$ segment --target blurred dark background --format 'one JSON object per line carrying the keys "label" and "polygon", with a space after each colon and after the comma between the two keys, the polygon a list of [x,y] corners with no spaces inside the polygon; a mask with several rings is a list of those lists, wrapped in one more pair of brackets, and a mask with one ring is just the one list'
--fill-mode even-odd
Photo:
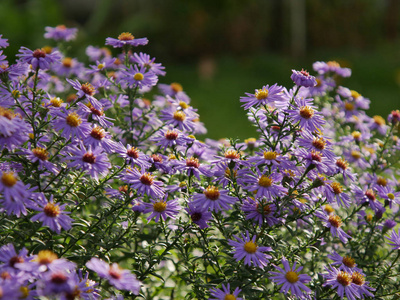
{"label": "blurred dark background", "polygon": [[70,54],[85,61],[85,49],[89,44],[103,46],[106,37],[117,37],[119,33],[127,31],[138,37],[147,37],[150,41],[149,45],[136,49],[156,57],[166,68],[167,76],[160,79],[162,83],[180,82],[192,100],[193,106],[198,108],[202,120],[209,130],[208,136],[212,138],[233,137],[246,138],[255,135],[238,100],[245,92],[252,92],[263,85],[277,83],[289,87],[293,84],[290,80],[291,70],[305,68],[312,72],[312,62],[319,60],[336,60],[343,66],[353,68],[352,78],[344,79],[341,84],[355,90],[371,100],[370,115],[380,114],[385,117],[392,110],[400,107],[400,20],[400,0],[392,0],[213,0],[0,0],[0,33],[11,42],[11,47],[4,52],[12,57],[22,44],[33,49],[51,43],[43,38],[44,26],[54,26],[62,24],[80,29],[77,40],[71,43]]}

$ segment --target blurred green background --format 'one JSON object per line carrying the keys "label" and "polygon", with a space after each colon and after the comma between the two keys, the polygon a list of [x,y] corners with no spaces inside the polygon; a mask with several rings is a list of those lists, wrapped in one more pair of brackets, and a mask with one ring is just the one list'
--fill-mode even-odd
{"label": "blurred green background", "polygon": [[380,114],[385,117],[392,110],[400,107],[400,35],[400,0],[394,0],[210,0],[0,0],[0,33],[11,42],[11,47],[4,52],[12,57],[22,45],[32,48],[40,47],[50,43],[43,38],[44,26],[55,26],[61,24],[79,29],[78,39],[71,43],[71,54],[85,61],[84,51],[88,44],[103,46],[106,36],[116,37],[122,32],[127,31],[138,37],[147,37],[151,41],[147,46],[136,49],[156,57],[166,67],[167,77],[159,79],[164,83],[179,82],[191,98],[209,132],[207,136],[212,138],[237,137],[241,139],[256,135],[238,101],[245,92],[252,92],[263,85],[277,83],[289,87],[293,84],[290,80],[291,70],[304,68],[311,71],[313,62],[319,60],[336,60],[343,66],[353,68],[352,78],[344,79],[341,84],[357,91],[372,101],[369,115]]}

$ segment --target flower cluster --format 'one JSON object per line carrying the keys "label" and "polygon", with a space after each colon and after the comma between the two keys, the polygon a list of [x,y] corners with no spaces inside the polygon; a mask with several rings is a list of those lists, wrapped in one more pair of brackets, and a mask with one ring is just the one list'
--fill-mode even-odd
{"label": "flower cluster", "polygon": [[[207,130],[180,83],[162,84],[165,68],[148,54],[134,50],[149,43],[147,38],[137,38],[127,32],[106,40],[105,45],[116,49],[87,46],[86,53],[91,64],[87,67],[64,51],[61,45],[75,39],[78,30],[61,25],[53,28],[47,26],[45,36],[57,46],[43,46],[34,50],[22,46],[14,64],[0,51],[0,241],[0,299],[36,299],[45,297],[65,299],[177,298],[218,299],[273,299],[282,294],[299,299],[311,299],[384,297],[400,291],[399,282],[389,279],[398,274],[400,232],[396,231],[400,201],[398,163],[400,155],[400,112],[392,111],[387,118],[366,115],[370,101],[359,93],[338,84],[340,77],[350,77],[351,70],[340,66],[337,62],[316,62],[313,67],[316,77],[305,71],[292,70],[293,87],[287,88],[276,83],[264,85],[240,98],[249,120],[256,128],[259,137],[244,140],[197,140]],[[0,36],[0,48],[8,47],[8,41]]]}

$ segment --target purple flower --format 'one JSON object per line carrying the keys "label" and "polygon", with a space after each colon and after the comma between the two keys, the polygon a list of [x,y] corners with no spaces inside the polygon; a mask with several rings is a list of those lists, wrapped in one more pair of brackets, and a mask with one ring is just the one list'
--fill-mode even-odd
{"label": "purple flower", "polygon": [[245,103],[241,106],[245,108],[243,109],[248,109],[253,107],[255,108],[260,106],[270,105],[274,106],[275,101],[276,102],[280,103],[289,101],[284,92],[284,88],[275,84],[271,86],[267,85],[262,87],[262,89],[255,90],[255,94],[245,93],[247,97],[241,97],[239,101]]}
{"label": "purple flower", "polygon": [[238,237],[239,236],[234,235],[237,241],[229,240],[228,244],[235,248],[233,251],[235,260],[240,262],[244,257],[244,264],[249,266],[252,264],[261,268],[262,270],[268,264],[269,260],[268,259],[273,257],[262,252],[272,251],[271,247],[258,246],[256,243],[256,234],[250,239],[248,230],[245,235],[241,234],[242,238]]}
{"label": "purple flower", "polygon": [[52,271],[73,270],[76,268],[76,264],[67,260],[63,258],[59,258],[55,253],[50,250],[40,250],[37,255],[30,256],[30,261],[26,261],[18,264],[18,268],[27,272],[33,273],[35,274],[45,272],[49,270]]}
{"label": "purple flower", "polygon": [[313,87],[317,85],[317,82],[314,76],[311,75],[306,71],[302,69],[301,71],[292,70],[292,73],[291,78],[296,85],[300,87],[300,86],[307,87]]}
{"label": "purple flower", "polygon": [[330,229],[330,231],[333,237],[339,237],[339,238],[343,243],[347,243],[348,239],[348,238],[352,238],[347,234],[340,228],[342,225],[342,221],[340,217],[336,215],[332,214],[334,213],[328,215],[325,211],[317,211],[315,214],[321,219],[325,221],[325,222],[324,226]]}
{"label": "purple flower", "polygon": [[106,45],[110,45],[114,47],[115,48],[121,48],[127,45],[135,47],[141,45],[145,45],[149,42],[147,38],[135,38],[131,33],[127,32],[122,32],[118,37],[118,39],[112,38],[106,38]]}
{"label": "purple flower", "polygon": [[313,64],[313,69],[316,71],[320,74],[325,74],[329,72],[335,73],[340,76],[343,77],[350,77],[351,75],[351,69],[347,68],[343,68],[339,66],[341,65],[335,61],[322,62],[318,61]]}
{"label": "purple flower", "polygon": [[329,185],[327,185],[325,190],[325,194],[329,203],[333,203],[336,199],[336,201],[339,206],[350,207],[351,203],[351,200],[349,195],[348,194],[343,192],[343,186],[339,184],[341,183],[335,182],[334,182]]}
{"label": "purple flower", "polygon": [[21,47],[19,51],[22,54],[17,54],[17,56],[19,56],[21,61],[25,63],[31,64],[33,69],[36,70],[38,69],[45,70],[49,69],[51,64],[53,64],[57,62],[59,63],[61,59],[61,56],[58,51],[50,52],[52,53],[47,53],[42,49],[37,49],[33,51],[25,47]]}
{"label": "purple flower", "polygon": [[151,58],[150,55],[140,52],[139,54],[135,53],[133,55],[130,60],[136,63],[140,66],[146,67],[147,69],[157,75],[165,76],[166,72],[162,70],[166,69],[160,64],[162,63],[155,63],[155,58]]}
{"label": "purple flower", "polygon": [[253,174],[247,174],[246,178],[243,181],[248,184],[251,184],[245,188],[250,191],[257,191],[255,196],[259,198],[264,197],[270,198],[282,196],[288,190],[274,182],[280,182],[282,178],[282,175],[278,173],[274,173],[269,175],[265,174],[260,174],[257,176]]}
{"label": "purple flower", "polygon": [[276,206],[272,203],[267,203],[262,200],[256,200],[249,197],[243,201],[242,209],[246,215],[246,219],[252,219],[253,221],[258,223],[260,227],[264,224],[264,220],[268,225],[268,226],[272,226],[279,223],[278,219],[273,216],[276,210]]}
{"label": "purple flower", "polygon": [[355,271],[362,273],[362,269],[357,268],[357,265],[352,257],[347,255],[343,257],[334,251],[333,252],[333,253],[327,256],[330,259],[334,261],[333,265],[339,265],[338,269],[346,272],[351,273]]}
{"label": "purple flower", "polygon": [[55,130],[60,131],[62,130],[61,136],[62,136],[68,139],[78,137],[76,138],[84,139],[90,134],[91,130],[89,123],[84,119],[76,112],[72,111],[68,111],[63,107],[58,111],[54,112],[54,116],[57,117],[52,121],[53,127],[54,125]]}
{"label": "purple flower", "polygon": [[232,293],[230,290],[230,285],[229,283],[225,286],[226,285],[222,284],[222,290],[220,289],[214,288],[210,290],[210,295],[214,298],[209,298],[209,300],[243,300],[243,298],[239,298],[237,297],[238,295],[241,291],[242,290],[237,287]]}
{"label": "purple flower", "polygon": [[103,261],[97,258],[93,258],[88,262],[86,263],[86,267],[96,272],[99,276],[99,277],[107,279],[111,285],[115,287],[120,290],[127,290],[132,292],[136,295],[138,295],[140,290],[141,282],[137,280],[136,276],[129,271],[130,270],[125,270],[120,268],[116,262],[110,265]]}
{"label": "purple flower", "polygon": [[125,80],[129,86],[138,87],[138,88],[149,87],[155,86],[157,84],[158,78],[153,72],[149,71],[143,66],[139,68],[138,67],[137,65],[133,66],[131,65],[128,70],[122,71],[123,76],[121,76],[121,81]]}
{"label": "purple flower", "polygon": [[80,143],[80,148],[76,147],[71,147],[69,151],[73,157],[66,158],[72,161],[67,165],[70,167],[81,169],[89,173],[91,177],[98,181],[99,175],[104,176],[107,174],[111,166],[106,153],[103,153],[103,148],[99,147],[92,150],[90,145],[87,150],[83,143]]}
{"label": "purple flower", "polygon": [[74,81],[69,79],[66,79],[68,83],[70,83],[74,89],[78,91],[76,95],[79,98],[85,97],[95,109],[99,110],[103,110],[103,105],[94,97],[93,97],[96,92],[96,90],[94,86],[88,82],[82,84],[77,80]]}
{"label": "purple flower", "polygon": [[121,176],[121,179],[127,183],[129,183],[133,189],[136,189],[138,194],[141,195],[145,194],[153,198],[162,198],[164,195],[164,191],[162,187],[163,183],[159,181],[154,180],[154,176],[150,173],[140,172],[135,167],[131,169],[127,169],[126,174]]}
{"label": "purple flower", "polygon": [[212,217],[212,213],[208,211],[208,208],[200,207],[199,206],[195,206],[193,202],[189,202],[188,204],[188,208],[184,208],[190,216],[192,222],[198,225],[200,229],[203,229],[209,227],[207,223]]}
{"label": "purple flower", "polygon": [[75,286],[75,282],[73,280],[73,274],[64,270],[59,270],[55,271],[50,271],[43,274],[43,279],[42,283],[39,287],[39,293],[43,295],[57,294],[62,293],[72,293]]}
{"label": "purple flower", "polygon": [[199,159],[196,158],[192,156],[183,161],[178,161],[174,162],[175,166],[176,169],[181,171],[186,170],[187,170],[187,176],[195,176],[199,181],[200,179],[200,173],[206,176],[211,177],[212,175],[210,171],[209,172],[209,167],[204,165],[200,164]]}
{"label": "purple flower", "polygon": [[0,248],[0,261],[4,263],[0,265],[0,270],[9,272],[13,272],[13,273],[19,269],[19,264],[20,264],[28,260],[28,250],[24,248],[18,253],[16,252],[14,247],[13,244],[9,243],[10,244],[5,245]]}
{"label": "purple flower", "polygon": [[60,234],[61,229],[68,230],[71,228],[71,223],[73,220],[66,214],[70,214],[70,212],[64,211],[66,204],[58,205],[53,202],[53,195],[51,195],[50,201],[47,201],[42,193],[42,196],[37,198],[36,207],[31,207],[36,210],[41,212],[33,216],[30,220],[33,221],[42,221],[43,225],[49,227],[53,231]]}
{"label": "purple flower", "polygon": [[160,119],[160,120],[165,121],[165,125],[170,125],[174,127],[177,127],[181,130],[190,132],[194,131],[195,127],[194,120],[196,118],[192,115],[186,113],[179,107],[178,109],[174,109],[173,107],[165,109],[161,112]]}
{"label": "purple flower", "polygon": [[157,133],[151,140],[157,143],[156,144],[156,145],[161,147],[165,151],[167,148],[175,146],[181,146],[186,145],[187,141],[184,137],[182,133],[178,130],[171,127],[172,128],[166,129],[160,129]]}
{"label": "purple flower", "polygon": [[323,275],[327,281],[322,286],[331,286],[332,289],[337,289],[337,293],[341,298],[342,300],[345,295],[349,300],[354,300],[361,297],[358,291],[358,286],[352,282],[352,274],[344,271],[340,271],[333,266],[329,266],[329,268],[325,266],[325,270],[329,273]]}
{"label": "purple flower", "polygon": [[181,208],[177,200],[176,199],[168,201],[167,200],[168,194],[165,194],[167,195],[163,199],[153,200],[155,199],[150,199],[151,203],[143,203],[145,208],[143,212],[143,213],[147,213],[151,212],[150,216],[146,219],[149,221],[153,218],[155,217],[155,222],[159,222],[160,216],[164,221],[169,217],[175,219]]}
{"label": "purple flower", "polygon": [[299,126],[303,129],[307,131],[312,132],[318,129],[320,129],[325,122],[322,115],[316,111],[316,107],[312,105],[312,99],[299,98],[295,100],[296,105],[293,105],[294,109],[287,110],[291,119],[295,123],[299,122]]}
{"label": "purple flower", "polygon": [[68,28],[64,25],[59,25],[55,27],[48,27],[50,26],[45,27],[46,32],[43,36],[47,39],[52,39],[56,41],[70,41],[76,38],[76,36],[78,29],[76,28]]}
{"label": "purple flower", "polygon": [[47,170],[55,174],[59,173],[58,172],[56,165],[48,161],[49,157],[49,154],[46,148],[37,147],[35,148],[30,148],[30,150],[23,150],[20,154],[25,154],[28,159],[33,163],[39,162],[38,163],[38,169],[41,170]]}
{"label": "purple flower", "polygon": [[216,212],[224,210],[229,210],[231,205],[236,202],[236,198],[228,196],[228,190],[219,190],[217,186],[210,185],[200,194],[195,194],[193,197],[193,205],[208,209]]}
{"label": "purple flower", "polygon": [[5,48],[9,46],[8,39],[5,39],[1,37],[4,35],[0,34],[0,48]]}
{"label": "purple flower", "polygon": [[394,248],[391,250],[396,250],[400,249],[400,228],[396,234],[396,232],[393,228],[393,232],[392,230],[390,237],[386,237],[386,238],[389,242],[387,243]]}
{"label": "purple flower", "polygon": [[104,149],[107,153],[114,153],[121,149],[121,145],[112,140],[112,136],[101,127],[96,125],[92,128],[91,132],[84,141],[84,144],[93,148],[100,147]]}
{"label": "purple flower", "polygon": [[301,299],[305,299],[305,293],[311,293],[311,290],[307,286],[303,285],[311,280],[311,277],[305,274],[299,274],[303,267],[296,268],[296,261],[291,268],[285,257],[282,257],[282,262],[284,269],[277,266],[273,266],[280,272],[270,272],[273,276],[270,277],[275,283],[282,286],[280,292],[286,294],[290,291],[292,295],[296,297]]}
{"label": "purple flower", "polygon": [[21,180],[20,182],[13,172],[2,172],[0,175],[0,192],[3,199],[0,199],[0,204],[5,208],[7,215],[15,214],[19,218],[22,212],[23,215],[27,215],[26,207],[27,200],[31,195],[31,193]]}

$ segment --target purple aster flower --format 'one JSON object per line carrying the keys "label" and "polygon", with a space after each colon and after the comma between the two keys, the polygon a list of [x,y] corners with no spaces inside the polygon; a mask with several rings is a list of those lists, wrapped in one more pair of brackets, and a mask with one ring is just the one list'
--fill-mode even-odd
{"label": "purple aster flower", "polygon": [[312,150],[317,151],[323,154],[323,156],[328,157],[326,158],[333,159],[335,156],[333,152],[332,145],[332,144],[329,140],[329,139],[321,135],[317,135],[311,134],[310,133],[306,131],[302,131],[301,134],[302,138],[299,138],[298,141],[299,146],[303,147],[311,151]]}
{"label": "purple aster flower", "polygon": [[87,271],[85,276],[82,275],[82,270],[79,270],[79,272],[74,272],[72,275],[71,281],[73,282],[72,287],[73,285],[73,290],[70,292],[65,294],[63,299],[67,300],[76,298],[76,295],[79,295],[80,298],[84,300],[91,300],[98,299],[100,298],[99,291],[99,290],[95,288],[95,287],[99,284],[89,279],[89,271],[88,273]]}
{"label": "purple aster flower", "polygon": [[27,211],[25,206],[27,205],[27,199],[31,197],[31,192],[29,191],[27,186],[15,176],[13,172],[2,172],[0,175],[0,194],[2,195],[2,199],[0,199],[0,203],[4,208],[7,214],[8,215],[15,214],[18,218],[22,214],[27,216]]}
{"label": "purple aster flower", "polygon": [[208,208],[197,206],[192,202],[188,202],[188,208],[184,208],[190,216],[192,222],[198,225],[200,229],[204,229],[210,226],[206,223],[209,222],[212,217],[212,213],[208,211]]}
{"label": "purple aster flower", "polygon": [[383,230],[386,231],[393,228],[397,225],[397,222],[393,220],[389,219],[387,219],[383,224]]}
{"label": "purple aster flower", "polygon": [[349,195],[347,193],[343,192],[343,187],[340,183],[336,182],[332,182],[334,183],[330,183],[330,185],[326,185],[324,191],[325,189],[325,194],[329,203],[333,203],[336,199],[336,202],[339,206],[350,207],[351,203],[351,199]]}
{"label": "purple aster flower", "polygon": [[178,130],[171,127],[172,128],[166,129],[161,129],[150,139],[155,142],[156,142],[156,145],[161,147],[165,151],[167,148],[175,146],[181,146],[186,145],[187,141],[181,131]]}
{"label": "purple aster flower", "polygon": [[66,270],[59,270],[55,271],[50,271],[43,274],[42,282],[38,285],[39,294],[44,295],[58,294],[65,293],[72,293],[75,286],[75,282],[73,280],[73,274],[65,271]]}
{"label": "purple aster flower", "polygon": [[9,243],[9,244],[5,245],[0,248],[0,262],[4,263],[0,265],[0,270],[15,273],[17,273],[19,268],[18,269],[19,264],[23,263],[29,259],[27,255],[29,251],[25,248],[23,248],[18,254],[16,251],[13,244]]}
{"label": "purple aster flower", "polygon": [[77,112],[73,111],[68,111],[63,107],[58,111],[54,111],[54,115],[55,117],[52,123],[55,130],[60,131],[62,130],[61,136],[62,136],[68,139],[78,137],[76,138],[84,139],[90,134],[91,130],[89,123],[84,119]]}
{"label": "purple aster flower", "polygon": [[246,215],[246,219],[252,219],[256,223],[257,221],[260,227],[266,222],[268,226],[272,226],[279,223],[279,219],[275,218],[274,214],[276,210],[276,206],[272,203],[268,203],[267,201],[261,200],[256,200],[249,197],[243,201],[242,209]]}
{"label": "purple aster flower", "polygon": [[240,262],[244,257],[244,264],[249,266],[253,263],[254,265],[260,267],[262,270],[268,264],[269,260],[267,260],[273,257],[262,252],[272,251],[271,247],[258,246],[256,243],[256,234],[250,239],[248,230],[245,235],[241,234],[242,238],[238,237],[239,236],[234,235],[237,241],[229,240],[229,245],[235,248],[233,251],[235,260]]}
{"label": "purple aster flower", "polygon": [[115,65],[116,58],[107,58],[102,61],[96,60],[96,65],[89,65],[90,69],[85,72],[88,74],[94,74],[105,70],[111,68]]}
{"label": "purple aster flower", "polygon": [[392,112],[388,115],[387,119],[388,123],[395,125],[399,123],[400,121],[400,110],[392,110]]}
{"label": "purple aster flower", "polygon": [[333,252],[333,253],[327,256],[330,259],[334,261],[331,265],[339,265],[338,269],[349,273],[352,273],[356,271],[362,273],[363,273],[361,269],[357,268],[357,265],[352,257],[347,255],[343,257],[334,251]]}
{"label": "purple aster flower", "polygon": [[164,191],[162,187],[163,183],[160,181],[154,180],[154,176],[150,173],[141,172],[134,168],[131,169],[127,169],[126,174],[122,175],[121,178],[124,182],[129,183],[133,189],[137,190],[137,194],[141,195],[145,194],[151,197],[156,199],[164,197]]}
{"label": "purple aster flower", "polygon": [[66,204],[58,205],[53,202],[53,195],[51,195],[50,201],[47,201],[42,193],[42,196],[37,198],[36,207],[31,208],[41,212],[33,216],[30,220],[34,222],[35,221],[42,221],[43,225],[49,227],[53,231],[60,234],[61,229],[68,230],[71,228],[71,223],[73,220],[66,214],[70,214],[70,212],[64,211]]}
{"label": "purple aster flower", "polygon": [[99,176],[105,176],[108,172],[112,164],[110,163],[106,153],[103,153],[103,149],[100,147],[95,148],[92,150],[90,145],[87,149],[81,142],[79,148],[75,146],[70,148],[69,151],[72,156],[65,159],[71,161],[67,166],[74,168],[81,169],[89,173],[91,177],[98,181]]}
{"label": "purple aster flower", "polygon": [[379,196],[384,199],[388,202],[390,207],[392,207],[393,202],[399,204],[400,204],[400,192],[396,192],[394,187],[392,186],[381,186],[377,185],[376,188],[375,188]]}
{"label": "purple aster flower", "polygon": [[214,288],[210,290],[210,296],[214,298],[209,298],[209,300],[243,300],[243,298],[237,297],[238,295],[241,291],[242,290],[237,287],[232,293],[231,290],[229,282],[226,286],[223,283],[222,286],[222,290],[220,289]]}
{"label": "purple aster flower", "polygon": [[353,273],[352,274],[352,283],[356,285],[358,289],[358,293],[359,293],[361,299],[364,299],[364,295],[366,295],[368,297],[374,297],[374,295],[369,291],[375,291],[375,289],[367,285],[370,283],[367,281],[365,281],[365,275],[359,272],[355,272]]}
{"label": "purple aster flower", "polygon": [[107,117],[104,113],[103,108],[99,109],[97,109],[89,102],[90,103],[83,104],[82,102],[78,102],[77,104],[80,108],[79,112],[83,115],[88,119],[90,117],[94,120],[98,122],[101,126],[107,128],[113,125],[111,121],[115,120],[114,119]]}
{"label": "purple aster flower", "polygon": [[316,107],[312,105],[312,99],[308,99],[300,98],[301,99],[295,99],[296,106],[295,104],[293,107],[295,109],[287,110],[291,119],[295,123],[299,122],[299,126],[303,129],[307,131],[312,132],[318,129],[320,129],[325,122],[323,118],[322,114],[316,111]]}
{"label": "purple aster flower", "polygon": [[43,36],[47,39],[52,39],[56,41],[70,41],[75,39],[78,29],[76,28],[68,28],[64,25],[59,25],[55,27],[48,27],[50,26],[45,27],[46,32]]}
{"label": "purple aster flower", "polygon": [[306,168],[308,168],[312,170],[315,168],[318,173],[320,173],[324,174],[328,172],[329,169],[330,171],[331,166],[331,162],[329,158],[324,157],[322,153],[318,151],[313,150],[309,151],[302,148],[296,150],[295,152],[296,156],[303,158],[303,164],[304,162]]}
{"label": "purple aster flower", "polygon": [[33,148],[32,149],[30,144],[30,150],[24,150],[20,153],[26,155],[27,158],[33,163],[39,162],[38,163],[38,169],[41,170],[47,170],[55,174],[59,173],[58,172],[56,165],[48,161],[49,157],[49,155],[48,151],[44,148],[39,147]]}
{"label": "purple aster flower", "polygon": [[228,190],[219,190],[218,187],[210,185],[205,189],[203,193],[199,193],[194,195],[192,200],[193,205],[211,210],[216,212],[224,210],[228,210],[232,207],[229,206],[236,202],[236,198],[228,195]]}
{"label": "purple aster flower", "polygon": [[296,261],[291,268],[285,257],[283,257],[282,262],[284,269],[278,266],[273,266],[280,272],[270,272],[271,276],[270,278],[277,284],[282,286],[280,292],[285,294],[285,295],[289,292],[297,298],[304,299],[306,298],[306,294],[311,293],[311,291],[305,284],[311,280],[311,277],[305,274],[299,274],[303,267],[296,268]]}
{"label": "purple aster flower", "polygon": [[335,166],[336,164],[336,172],[334,173],[341,173],[343,176],[345,183],[349,178],[351,181],[355,181],[357,177],[356,174],[355,174],[351,172],[351,168],[349,168],[349,164],[345,159],[341,158],[337,158],[336,161]]}
{"label": "purple aster flower", "polygon": [[393,228],[393,232],[392,230],[390,237],[386,237],[386,238],[389,242],[387,243],[394,248],[391,250],[396,250],[400,249],[400,228],[396,234],[396,232]]}
{"label": "purple aster flower", "polygon": [[212,175],[210,171],[208,166],[200,164],[199,159],[192,156],[192,157],[187,158],[186,160],[174,161],[174,167],[178,170],[182,171],[186,170],[187,172],[187,176],[195,176],[199,181],[200,179],[200,173],[208,177],[211,177]]}
{"label": "purple aster flower", "polygon": [[347,68],[343,68],[339,66],[341,65],[335,61],[331,61],[325,62],[318,61],[314,63],[313,64],[313,69],[319,73],[320,74],[325,74],[329,72],[335,73],[340,76],[343,77],[350,77],[351,75],[351,69]]}
{"label": "purple aster flower", "polygon": [[355,185],[351,185],[351,188],[358,202],[361,205],[365,203],[369,204],[372,209],[376,212],[378,212],[383,209],[383,204],[377,199],[375,191],[373,189],[367,188],[364,191],[359,187]]}
{"label": "purple aster flower", "polygon": [[161,199],[153,200],[155,199],[150,199],[151,203],[144,203],[145,209],[142,213],[147,213],[151,212],[150,216],[146,219],[149,221],[153,218],[155,217],[155,222],[159,222],[160,216],[164,221],[169,217],[175,219],[181,208],[181,207],[176,199],[168,201],[167,202],[168,194],[166,194],[164,198],[165,199]]}
{"label": "purple aster flower", "polygon": [[100,147],[104,149],[107,153],[114,153],[116,152],[120,149],[121,145],[112,140],[112,136],[101,127],[96,125],[92,128],[91,132],[84,141],[84,144],[93,148]]}
{"label": "purple aster flower", "polygon": [[352,282],[352,274],[344,271],[341,271],[330,265],[329,268],[325,266],[325,270],[329,273],[322,274],[327,281],[322,286],[331,286],[332,289],[337,289],[337,293],[341,298],[342,300],[345,295],[349,300],[354,300],[360,297],[358,290],[358,286]]}
{"label": "purple aster flower", "polygon": [[35,274],[41,273],[49,271],[63,271],[67,270],[71,271],[76,268],[76,264],[67,260],[63,258],[59,258],[55,253],[50,250],[40,250],[37,255],[30,256],[30,261],[26,261],[18,264],[18,268],[27,272]]}
{"label": "purple aster flower", "polygon": [[129,271],[130,270],[125,270],[120,268],[116,262],[110,265],[103,261],[97,258],[93,258],[88,262],[86,263],[86,267],[96,272],[99,276],[99,277],[107,279],[111,285],[120,290],[127,290],[132,292],[136,295],[138,295],[140,290],[141,282],[137,280],[136,276]]}
{"label": "purple aster flower", "polygon": [[78,91],[76,95],[77,95],[78,98],[86,97],[94,108],[98,110],[102,110],[103,106],[97,99],[93,97],[96,92],[96,90],[94,86],[88,82],[82,84],[77,80],[73,81],[75,80],[66,79],[69,84],[71,84],[74,89]]}
{"label": "purple aster flower", "polygon": [[118,37],[118,39],[108,37],[105,44],[113,46],[115,48],[121,48],[127,45],[135,47],[141,45],[145,45],[149,42],[147,38],[135,38],[132,34],[127,32],[122,32]]}
{"label": "purple aster flower", "polygon": [[147,70],[146,67],[142,66],[139,69],[137,65],[133,66],[131,65],[128,70],[122,71],[123,76],[121,76],[121,81],[123,80],[127,82],[128,85],[131,86],[140,88],[149,87],[155,86],[157,84],[158,78],[153,72]]}
{"label": "purple aster flower", "polygon": [[275,183],[276,182],[281,182],[283,176],[279,173],[274,173],[269,175],[265,174],[257,174],[259,175],[251,174],[246,174],[246,178],[242,182],[249,184],[246,189],[250,191],[256,191],[256,197],[258,198],[265,197],[269,198],[282,196],[283,194],[287,192],[287,189]]}
{"label": "purple aster flower", "polygon": [[173,107],[171,107],[166,109],[162,110],[160,117],[160,120],[165,121],[166,126],[167,125],[171,125],[185,131],[191,132],[194,131],[195,125],[193,121],[195,118],[194,116],[188,115],[181,109],[179,108],[175,110]]}
{"label": "purple aster flower", "polygon": [[324,221],[326,221],[325,222],[324,226],[330,229],[330,231],[333,237],[338,237],[343,243],[347,243],[348,239],[348,238],[352,238],[347,234],[340,228],[342,225],[342,219],[338,216],[334,214],[333,213],[328,215],[325,211],[318,211],[314,214],[318,217]]}
{"label": "purple aster flower", "polygon": [[255,94],[246,93],[245,92],[246,96],[240,98],[240,102],[245,103],[241,106],[245,108],[243,109],[248,109],[253,107],[255,108],[260,106],[270,105],[274,106],[273,104],[276,102],[280,103],[284,102],[288,102],[288,99],[284,92],[284,88],[275,84],[271,86],[267,85],[262,87],[262,89],[255,90]]}
{"label": "purple aster flower", "polygon": [[46,53],[45,50],[41,49],[37,49],[33,51],[25,47],[21,47],[19,51],[22,54],[17,54],[21,61],[25,63],[31,64],[33,69],[36,70],[38,69],[45,70],[49,69],[51,64],[58,63],[59,63],[61,59],[61,54],[57,51],[55,51],[50,53]]}
{"label": "purple aster flower", "polygon": [[130,60],[136,63],[140,66],[146,67],[147,69],[157,75],[164,76],[165,76],[166,72],[162,70],[166,69],[160,64],[162,63],[155,63],[155,58],[151,58],[150,55],[140,52],[139,54],[135,53],[133,55]]}
{"label": "purple aster flower", "polygon": [[292,70],[292,73],[291,78],[296,85],[300,87],[302,86],[305,87],[313,87],[317,85],[317,82],[314,76],[311,75],[306,71],[302,69],[301,71]]}
{"label": "purple aster flower", "polygon": [[1,37],[4,35],[0,34],[0,48],[5,48],[9,46],[8,39],[5,39]]}

